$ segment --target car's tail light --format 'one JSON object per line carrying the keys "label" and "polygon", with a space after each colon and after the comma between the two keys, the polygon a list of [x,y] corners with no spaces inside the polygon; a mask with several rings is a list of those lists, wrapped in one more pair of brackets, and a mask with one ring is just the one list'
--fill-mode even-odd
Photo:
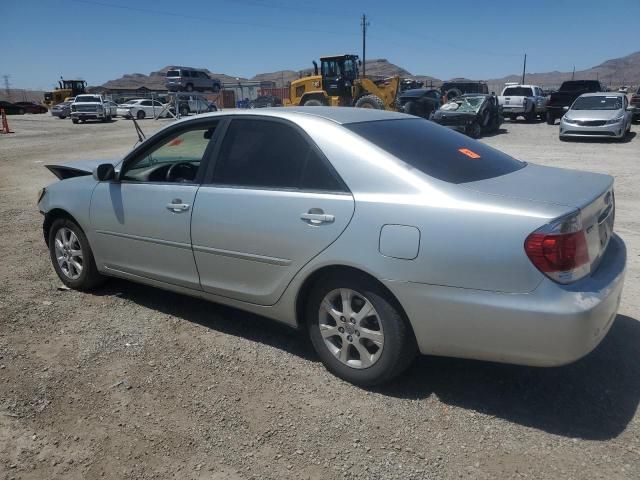
{"label": "car's tail light", "polygon": [[530,234],[525,241],[524,247],[527,255],[533,264],[542,272],[554,281],[564,284],[573,282],[587,275],[590,270],[590,261],[585,232],[582,227],[579,212],[559,219]]}

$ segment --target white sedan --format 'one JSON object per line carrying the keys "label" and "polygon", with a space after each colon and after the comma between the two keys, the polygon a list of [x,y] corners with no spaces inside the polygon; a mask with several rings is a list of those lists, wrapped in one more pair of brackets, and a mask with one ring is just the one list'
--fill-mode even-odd
{"label": "white sedan", "polygon": [[125,118],[130,118],[134,115],[137,119],[154,118],[161,116],[166,117],[170,115],[167,106],[156,100],[144,99],[134,99],[118,106],[117,114]]}

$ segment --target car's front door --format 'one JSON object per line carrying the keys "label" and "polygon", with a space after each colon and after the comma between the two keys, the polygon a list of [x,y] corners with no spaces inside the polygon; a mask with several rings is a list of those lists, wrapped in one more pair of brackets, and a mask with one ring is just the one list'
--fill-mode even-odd
{"label": "car's front door", "polygon": [[287,122],[259,117],[231,119],[215,159],[215,167],[198,191],[191,226],[193,249],[203,289],[214,294],[262,305],[272,305],[278,300],[295,274],[308,262],[335,241],[348,225],[354,210],[353,197],[316,145],[298,128]]}
{"label": "car's front door", "polygon": [[211,147],[217,120],[209,120],[176,127],[151,144],[145,146],[125,160],[117,181],[100,182],[94,191],[91,203],[91,221],[95,238],[97,257],[102,266],[113,273],[120,272],[192,288],[201,289],[191,247],[190,224],[194,201]]}

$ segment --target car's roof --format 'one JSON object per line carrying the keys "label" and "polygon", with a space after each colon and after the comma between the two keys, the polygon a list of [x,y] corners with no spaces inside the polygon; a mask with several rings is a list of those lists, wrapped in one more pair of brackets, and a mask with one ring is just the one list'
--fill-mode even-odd
{"label": "car's roof", "polygon": [[615,96],[624,97],[627,95],[621,92],[591,92],[589,93],[585,93],[580,96],[585,97],[595,97],[604,96],[611,97]]}
{"label": "car's roof", "polygon": [[322,118],[340,124],[345,124],[372,121],[400,119],[410,119],[416,117],[406,114],[382,110],[350,107],[328,107],[315,106],[311,107],[281,107],[260,109],[259,113],[254,110],[248,109],[232,109],[198,115],[198,117],[208,116],[241,115],[261,115],[294,120],[303,116],[312,116]]}

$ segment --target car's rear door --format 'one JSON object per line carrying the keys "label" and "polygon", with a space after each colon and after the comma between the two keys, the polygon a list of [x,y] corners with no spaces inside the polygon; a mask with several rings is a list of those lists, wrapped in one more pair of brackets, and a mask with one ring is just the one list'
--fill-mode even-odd
{"label": "car's rear door", "polygon": [[214,158],[211,171],[198,191],[192,218],[191,230],[193,249],[203,290],[214,294],[262,305],[273,305],[282,294],[293,277],[303,266],[337,239],[347,226],[354,212],[354,198],[319,149],[299,128],[288,122],[266,117],[242,115],[231,119]]}
{"label": "car's rear door", "polygon": [[[101,266],[115,274],[122,273],[200,290],[200,283],[191,247],[190,224],[197,189],[203,177],[215,132],[219,119],[201,119],[204,121],[183,123],[167,130],[157,139],[145,145],[125,160],[118,181],[99,182],[94,191],[90,209],[96,256]],[[179,164],[183,165],[171,171],[171,167]]]}

